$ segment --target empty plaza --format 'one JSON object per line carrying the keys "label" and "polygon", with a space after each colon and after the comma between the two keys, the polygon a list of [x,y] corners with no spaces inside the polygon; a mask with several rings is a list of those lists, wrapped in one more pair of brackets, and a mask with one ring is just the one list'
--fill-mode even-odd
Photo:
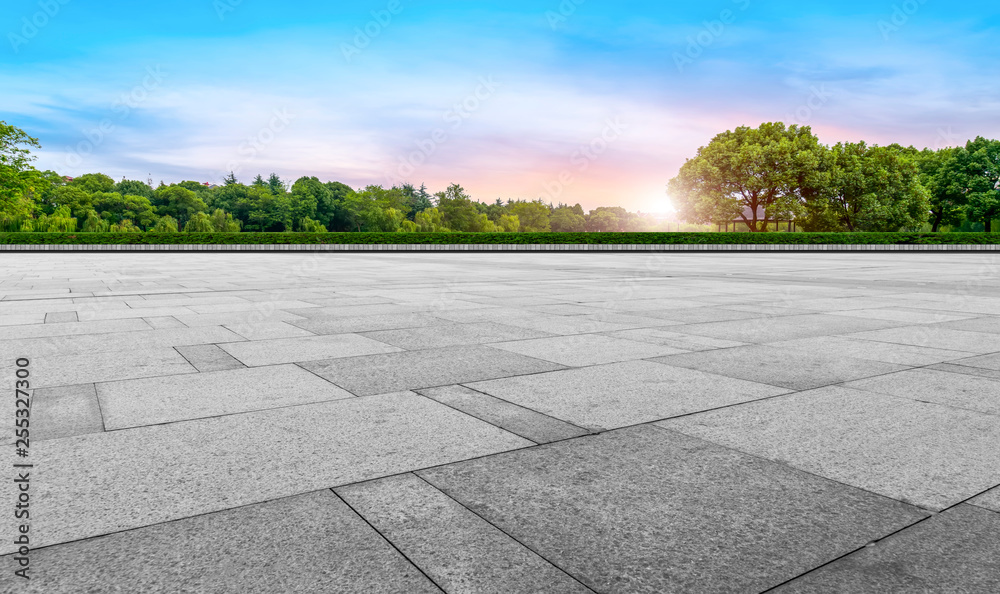
{"label": "empty plaza", "polygon": [[1000,592],[1000,256],[989,253],[381,253],[3,253],[0,280],[0,363],[10,402],[5,427],[14,427],[15,370],[30,374],[30,455],[18,458],[14,430],[4,430],[3,506],[11,511],[20,493],[13,464],[30,463],[30,582],[15,576],[19,519],[5,511],[0,536],[0,592],[399,592],[601,592]]}

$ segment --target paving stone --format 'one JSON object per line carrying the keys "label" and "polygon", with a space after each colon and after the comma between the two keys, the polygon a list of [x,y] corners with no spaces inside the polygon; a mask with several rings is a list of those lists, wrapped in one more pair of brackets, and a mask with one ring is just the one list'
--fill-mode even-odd
{"label": "paving stone", "polygon": [[643,426],[420,471],[416,474],[597,592],[703,592],[762,591],[915,522],[926,516],[912,507],[781,465],[653,426]]}
{"label": "paving stone", "polygon": [[268,594],[279,592],[328,592],[345,591],[381,593],[437,593],[441,591],[329,490],[223,511],[33,551],[32,556],[32,580],[25,582],[8,571],[0,575],[0,590],[23,593],[54,594],[76,592],[234,592]]}
{"label": "paving stone", "polygon": [[0,356],[9,357],[55,355],[89,355],[101,352],[149,350],[158,348],[167,349],[177,346],[185,346],[242,341],[242,337],[221,327],[211,327],[189,328],[178,328],[124,332],[117,332],[102,334],[82,334],[52,337],[5,340],[0,340]]}
{"label": "paving stone", "polygon": [[261,322],[234,324],[231,324],[225,327],[244,338],[254,341],[287,338],[305,337],[316,336],[311,332],[283,321],[270,322]]}
{"label": "paving stone", "polygon": [[532,592],[543,591],[549,593],[590,593],[590,590],[516,541],[413,474],[406,474],[335,489],[341,497],[448,594]]}
{"label": "paving stone", "polygon": [[51,388],[42,388],[33,390],[31,401],[31,423],[30,436],[33,441],[62,438],[104,431],[102,416],[94,384],[83,384]]}
{"label": "paving stone", "polygon": [[[638,326],[633,320],[623,323],[605,321],[607,315],[600,315],[562,316],[543,314],[528,316],[523,315],[507,320],[503,323],[557,335],[566,335],[583,334],[631,329]],[[650,326],[656,322],[649,322]]]}
{"label": "paving stone", "polygon": [[968,501],[970,504],[999,513],[1000,513],[1000,484],[998,486]]}
{"label": "paving stone", "polygon": [[621,363],[471,383],[467,387],[588,429],[601,430],[628,426],[788,393],[787,389],[646,361],[633,361]]}
{"label": "paving stone", "polygon": [[89,334],[103,334],[117,332],[123,332],[143,330],[149,330],[150,326],[141,319],[127,319],[121,320],[84,321],[76,322],[36,324],[4,327],[2,339],[7,340]]}
{"label": "paving stone", "polygon": [[949,322],[960,320],[967,320],[971,316],[925,310],[912,310],[896,308],[883,307],[876,309],[863,309],[847,311],[827,312],[833,315],[904,322],[908,324],[925,324]]}
{"label": "paving stone", "polygon": [[1000,351],[1000,335],[992,335],[980,332],[973,332],[961,330],[953,330],[935,325],[923,325],[851,334],[850,338],[953,350],[984,354]]}
{"label": "paving stone", "polygon": [[314,307],[299,309],[290,309],[286,311],[302,318],[313,319],[321,319],[340,318],[360,316],[385,315],[417,313],[426,311],[428,306],[402,304],[396,303],[376,303],[378,304],[324,307]]}
{"label": "paving stone", "polygon": [[39,324],[44,323],[46,314],[40,312],[38,313],[12,314],[0,314],[0,327]]}
{"label": "paving stone", "polygon": [[94,308],[81,311],[80,318],[83,321],[91,321],[125,319],[171,316],[187,316],[192,314],[192,310],[181,306],[172,306],[168,307],[154,307],[138,309],[124,308],[98,309]]}
{"label": "paving stone", "polygon": [[941,371],[951,373],[983,377],[993,379],[1000,380],[1000,371],[977,367],[973,367],[950,363],[942,363],[924,367],[927,369]]}
{"label": "paving stone", "polygon": [[294,315],[283,310],[268,309],[221,313],[180,315],[174,316],[188,327],[209,326],[226,326],[243,328],[250,327],[265,323],[303,320],[301,316]]}
{"label": "paving stone", "polygon": [[600,335],[589,335],[567,336],[497,343],[490,346],[497,348],[568,366],[578,367],[627,361],[687,352],[674,348]]}
{"label": "paving stone", "polygon": [[547,443],[589,434],[587,430],[537,412],[462,386],[455,385],[417,390],[420,394],[492,424],[537,443]]}
{"label": "paving stone", "polygon": [[189,310],[195,313],[202,314],[221,313],[243,311],[250,311],[274,309],[281,310],[285,310],[315,307],[314,304],[298,300],[283,300],[279,301],[264,301],[254,302],[232,303],[198,304],[185,305]]}
{"label": "paving stone", "polygon": [[787,464],[829,478],[932,510],[940,510],[960,502],[1000,482],[1000,451],[996,448],[1000,435],[1000,421],[997,417],[960,409],[841,387],[829,387],[662,422],[662,426]]}
{"label": "paving stone", "polygon": [[693,307],[693,308],[659,310],[642,311],[643,315],[671,320],[681,323],[688,324],[718,322],[770,317],[766,314],[715,307]]}
{"label": "paving stone", "polygon": [[46,387],[66,386],[96,382],[188,374],[197,372],[175,349],[164,347],[154,347],[127,351],[103,351],[62,355],[44,355],[36,356],[31,359],[32,367],[33,386],[37,388]]}
{"label": "paving stone", "polygon": [[180,347],[174,347],[186,360],[200,372],[207,372],[240,369],[246,366],[218,346],[211,345],[203,345]]}
{"label": "paving stone", "polygon": [[151,317],[143,318],[149,326],[155,329],[166,329],[187,328],[184,324],[175,318],[168,316],[164,316],[160,317]]}
{"label": "paving stone", "polygon": [[62,312],[53,312],[45,314],[45,323],[58,323],[77,322],[79,321],[77,311],[66,311]]}
{"label": "paving stone", "polygon": [[[109,432],[34,443],[31,455],[39,473],[32,483],[33,501],[46,510],[31,522],[37,548],[348,484],[528,446],[535,444],[414,393],[396,393]],[[14,497],[12,481],[3,481],[0,493],[7,501]],[[12,533],[13,514],[0,522],[3,533]],[[6,539],[0,543],[0,554],[13,553],[15,546]]]}
{"label": "paving stone", "polygon": [[647,342],[686,351],[702,351],[741,346],[745,346],[747,343],[679,333],[659,328],[645,328],[604,333],[606,335],[615,338]]}
{"label": "paving stone", "polygon": [[263,368],[240,369],[126,381],[101,383],[97,387],[106,427],[110,430],[292,406],[350,398],[352,394],[294,365],[282,365]]}
{"label": "paving stone", "polygon": [[942,513],[804,576],[773,591],[782,594],[811,593],[870,592],[908,594],[916,592],[1000,592],[1000,541],[995,537],[1000,531],[1000,515],[966,505],[961,505]]}
{"label": "paving stone", "polygon": [[379,331],[363,333],[362,336],[408,350],[432,349],[462,345],[497,343],[503,341],[531,339],[552,336],[551,334],[508,325],[489,322],[462,324],[445,323],[442,319],[439,325],[416,328]]}
{"label": "paving stone", "polygon": [[872,341],[834,336],[828,336],[770,343],[769,346],[822,356],[835,357],[848,357],[858,359],[865,359],[901,365],[916,366],[928,365],[969,357],[968,352]]}
{"label": "paving stone", "polygon": [[675,326],[671,330],[683,333],[748,343],[767,343],[820,336],[837,335],[888,328],[901,325],[902,323],[878,320],[851,318],[821,314],[808,314],[710,323]]}
{"label": "paving stone", "polygon": [[362,316],[354,318],[324,318],[290,322],[295,326],[313,333],[322,335],[366,332],[386,330],[414,328],[430,326],[439,326],[445,323],[441,318],[423,314],[393,314],[389,315]]}
{"label": "paving stone", "polygon": [[825,356],[791,349],[777,348],[770,346],[753,345],[698,353],[688,353],[657,358],[657,362],[741,379],[799,390],[809,389],[855,379],[884,374],[907,369],[903,366],[869,360],[849,358],[844,356]]}
{"label": "paving stone", "polygon": [[996,371],[1000,371],[1000,352],[990,354],[972,357],[951,361],[952,364],[957,365],[984,369]]}
{"label": "paving stone", "polygon": [[221,348],[238,360],[249,366],[257,366],[306,361],[312,361],[386,353],[399,352],[399,348],[354,334],[315,336],[309,337],[251,341],[221,345]]}
{"label": "paving stone", "polygon": [[893,374],[856,381],[844,385],[848,387],[926,402],[930,402],[967,409],[989,414],[1000,415],[1000,380],[928,369],[915,369]]}
{"label": "paving stone", "polygon": [[[995,315],[968,318],[956,321],[950,321],[946,323],[938,324],[943,328],[1000,335],[1000,316]],[[994,314],[999,313],[994,311]]]}
{"label": "paving stone", "polygon": [[519,375],[531,374],[562,369],[560,365],[479,345],[394,353],[321,361],[304,362],[301,366],[334,383],[360,396],[456,384]]}

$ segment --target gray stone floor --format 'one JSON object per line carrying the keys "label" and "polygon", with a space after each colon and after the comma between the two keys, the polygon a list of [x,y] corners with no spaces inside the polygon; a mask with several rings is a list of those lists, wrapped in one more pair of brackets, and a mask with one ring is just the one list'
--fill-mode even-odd
{"label": "gray stone floor", "polygon": [[31,462],[31,582],[14,577],[17,525],[9,512],[0,525],[0,592],[448,592],[998,592],[1000,582],[1000,255],[903,253],[561,254],[500,253],[228,254],[4,253],[0,255],[0,369],[13,401],[14,359],[29,358],[33,392],[30,456],[15,458],[13,431],[4,431],[5,464],[0,505],[11,510],[17,497],[12,463]]}

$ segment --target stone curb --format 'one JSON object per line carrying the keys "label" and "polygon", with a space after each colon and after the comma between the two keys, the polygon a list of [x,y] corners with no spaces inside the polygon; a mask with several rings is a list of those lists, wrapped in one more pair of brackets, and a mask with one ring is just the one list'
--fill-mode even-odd
{"label": "stone curb", "polygon": [[704,245],[700,244],[439,244],[243,244],[223,245],[201,244],[151,245],[138,244],[132,245],[35,245],[12,244],[0,246],[0,252],[478,252],[680,252],[1000,252],[1000,245],[901,245],[819,244],[813,245],[747,244]]}

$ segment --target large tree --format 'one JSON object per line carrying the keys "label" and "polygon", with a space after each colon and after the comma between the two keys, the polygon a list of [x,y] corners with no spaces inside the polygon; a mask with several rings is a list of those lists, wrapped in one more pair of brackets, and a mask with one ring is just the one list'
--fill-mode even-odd
{"label": "large tree", "polygon": [[152,202],[159,216],[170,216],[178,221],[178,226],[182,228],[189,218],[197,212],[206,212],[208,208],[206,204],[195,192],[177,185],[163,186],[155,190]]}
{"label": "large tree", "polygon": [[992,221],[1000,217],[1000,140],[991,140],[981,137],[977,137],[958,152],[945,168],[950,191],[963,193],[967,199],[966,212],[969,220],[983,223],[986,232],[992,232]]}
{"label": "large tree", "polygon": [[947,148],[936,151],[927,148],[916,155],[921,182],[928,192],[930,204],[930,221],[933,232],[938,232],[941,226],[957,226],[965,219],[965,210],[968,200],[963,187],[952,179],[955,170],[950,166],[962,149],[958,148]]}
{"label": "large tree", "polygon": [[531,202],[516,202],[508,207],[509,212],[518,217],[520,224],[520,230],[523,232],[551,232],[550,211],[547,205],[540,200]]}
{"label": "large tree", "polygon": [[752,232],[767,231],[771,222],[792,217],[803,212],[803,204],[806,198],[802,189],[815,183],[813,177],[822,159],[824,148],[809,127],[788,126],[782,123],[766,123],[757,128],[742,127],[718,135],[682,166],[679,175],[670,181],[668,190],[682,217],[690,222],[713,223],[742,219]]}
{"label": "large tree", "polygon": [[33,200],[39,186],[44,183],[49,183],[30,165],[34,158],[29,148],[41,148],[38,140],[30,136],[22,130],[0,120],[0,218],[20,219],[31,216],[35,207]]}

